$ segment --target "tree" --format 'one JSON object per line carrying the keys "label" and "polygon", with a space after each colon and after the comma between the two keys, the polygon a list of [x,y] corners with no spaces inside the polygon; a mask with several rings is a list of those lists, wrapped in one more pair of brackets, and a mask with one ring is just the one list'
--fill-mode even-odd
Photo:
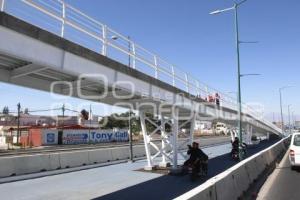
{"label": "tree", "polygon": [[[119,114],[115,113],[109,116],[104,117],[99,123],[101,124],[103,129],[111,129],[115,128],[124,129],[128,129],[129,125],[129,112]],[[138,135],[141,131],[141,126],[140,117],[136,116],[134,112],[131,112],[131,129],[132,133]],[[157,119],[159,118],[153,116],[153,114],[147,113],[146,112],[146,117],[150,119],[152,121],[159,126],[161,121]],[[156,129],[156,126],[146,120],[146,128],[149,133],[150,133]],[[168,132],[172,131],[171,130],[171,126],[167,123],[166,122],[165,129]],[[159,130],[156,134],[161,134]]]}
{"label": "tree", "polygon": [[81,116],[84,120],[88,120],[89,118],[89,112],[84,109],[81,111]]}
{"label": "tree", "polygon": [[[129,125],[129,112],[124,113],[118,114],[116,113],[112,114],[101,119],[101,121],[99,123],[103,126],[100,126],[104,129],[112,129],[116,128],[123,129],[128,129]],[[131,130],[133,134],[139,134],[140,130],[141,132],[140,122],[139,118],[136,117],[135,113],[131,112]]]}
{"label": "tree", "polygon": [[2,113],[6,115],[8,115],[9,114],[9,110],[8,106],[5,106],[3,109]]}

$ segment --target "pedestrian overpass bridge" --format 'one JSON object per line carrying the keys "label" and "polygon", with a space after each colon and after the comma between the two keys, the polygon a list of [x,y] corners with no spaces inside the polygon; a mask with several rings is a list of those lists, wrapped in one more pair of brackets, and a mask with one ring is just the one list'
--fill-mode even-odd
{"label": "pedestrian overpass bridge", "polygon": [[[238,116],[236,100],[202,83],[189,74],[169,63],[105,25],[60,0],[49,1],[43,0],[24,0],[16,1],[0,0],[1,4],[0,23],[0,81],[21,86],[94,101],[139,111],[144,138],[148,164],[146,168],[151,168],[155,165],[154,158],[158,156],[162,157],[161,164],[172,163],[175,168],[177,164],[177,151],[180,146],[185,145],[193,140],[192,134],[196,120],[222,121],[234,127]],[[246,134],[256,133],[281,135],[281,130],[271,123],[263,119],[257,112],[243,103],[242,108],[242,122]],[[206,101],[206,97],[217,94],[220,96],[220,105]],[[156,132],[160,132],[161,145],[155,145],[152,141]],[[148,112],[158,117],[159,122],[153,121],[148,117]],[[154,130],[147,130],[147,123],[154,125]],[[178,138],[187,138],[184,143],[178,143]],[[151,148],[155,149],[157,153],[151,156]],[[172,129],[166,129],[167,123]],[[183,132],[183,128],[189,130]]]}

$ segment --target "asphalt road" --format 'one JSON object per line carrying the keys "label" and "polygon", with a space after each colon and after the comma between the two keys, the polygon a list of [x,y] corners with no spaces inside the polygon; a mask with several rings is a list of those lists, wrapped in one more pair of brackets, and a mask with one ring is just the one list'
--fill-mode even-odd
{"label": "asphalt road", "polygon": [[300,182],[300,168],[297,170],[291,170],[291,169],[288,157],[288,150],[287,152],[279,165],[269,177],[261,189],[258,195],[258,200],[299,200],[300,198],[300,188],[299,190]]}

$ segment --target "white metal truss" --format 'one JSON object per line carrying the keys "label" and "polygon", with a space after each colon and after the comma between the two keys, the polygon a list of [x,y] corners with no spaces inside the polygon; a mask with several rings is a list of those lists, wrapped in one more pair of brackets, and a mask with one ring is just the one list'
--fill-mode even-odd
{"label": "white metal truss", "polygon": [[26,65],[13,70],[12,72],[11,70],[11,78],[17,78],[28,75],[34,73],[39,72],[43,70],[47,69],[47,67],[41,67],[31,63],[31,64]]}
{"label": "white metal truss", "polygon": [[[185,146],[193,142],[193,135],[195,123],[195,114],[189,119],[184,121],[178,120],[179,112],[176,108],[172,116],[177,116],[172,118],[161,115],[159,117],[159,122],[155,122],[146,116],[146,114],[144,111],[140,111],[140,117],[142,130],[144,141],[145,148],[147,159],[147,164],[145,167],[146,170],[151,170],[158,165],[162,167],[165,167],[171,164],[173,169],[177,169],[178,163],[178,153],[185,157],[184,153],[180,151]],[[154,143],[158,138],[153,137],[157,132],[161,132],[160,139],[161,143],[158,145]],[[156,128],[152,131],[147,130],[146,122],[151,124]],[[186,132],[181,131],[183,127],[187,126],[188,124],[190,128]],[[166,130],[166,125],[170,126],[172,130]],[[179,125],[179,121],[182,123]],[[180,140],[177,139],[180,137]]]}
{"label": "white metal truss", "polygon": [[[181,138],[181,143],[178,147],[179,150],[187,149],[186,148],[186,147],[188,144],[192,144],[194,139],[193,135],[195,126],[195,114],[193,113],[191,117],[189,119],[182,121],[181,119],[181,123],[179,126],[179,130],[178,137]],[[185,151],[179,151],[179,153],[180,155],[186,159],[187,157],[187,155],[183,152]],[[188,130],[182,131],[185,126],[188,125]]]}

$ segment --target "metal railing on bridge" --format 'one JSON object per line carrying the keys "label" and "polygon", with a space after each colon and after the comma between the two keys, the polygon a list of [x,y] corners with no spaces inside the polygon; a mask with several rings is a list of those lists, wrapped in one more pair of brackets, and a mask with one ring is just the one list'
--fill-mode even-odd
{"label": "metal railing on bridge", "polygon": [[[154,53],[151,52],[134,42],[128,37],[121,34],[102,23],[61,0],[0,0],[1,10],[29,22],[64,38],[111,58],[128,66],[169,84],[197,97],[205,99],[218,93],[222,106],[236,110],[237,108],[237,100],[227,94],[221,92],[201,82],[192,75],[169,63]],[[262,119],[253,108],[243,103],[243,112],[258,118],[266,124],[276,129],[276,127],[271,123]]]}

